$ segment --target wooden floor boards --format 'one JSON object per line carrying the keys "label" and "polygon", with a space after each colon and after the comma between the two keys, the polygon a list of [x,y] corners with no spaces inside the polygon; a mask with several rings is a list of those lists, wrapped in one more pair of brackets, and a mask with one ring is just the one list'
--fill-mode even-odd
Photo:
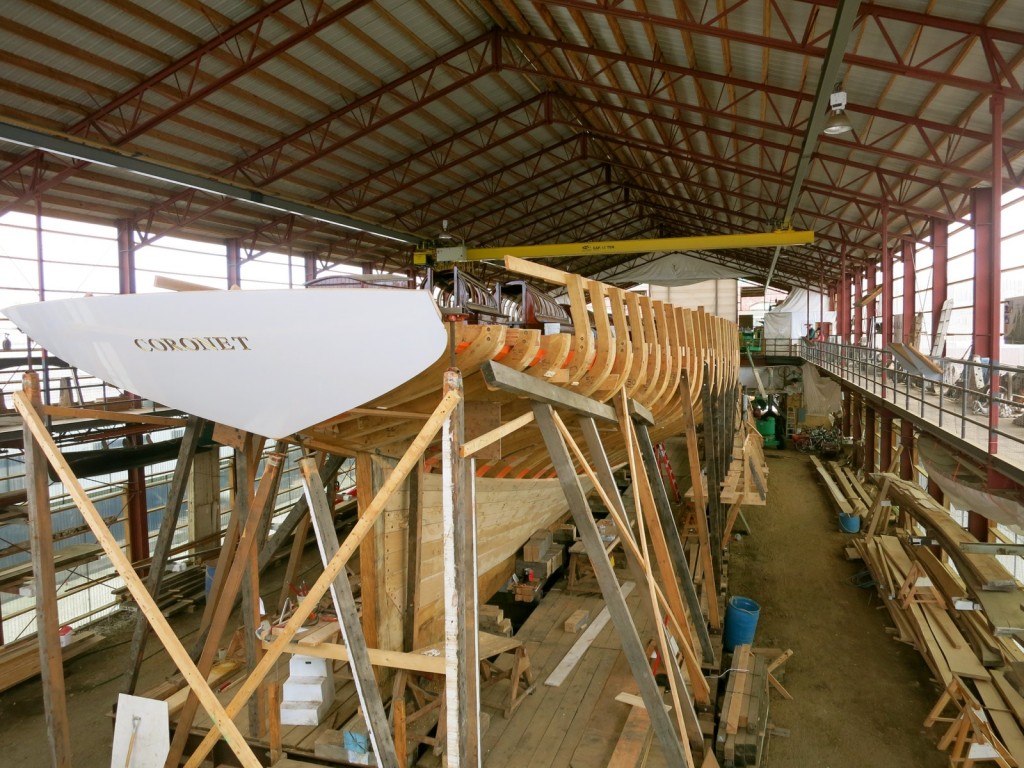
{"label": "wooden floor boards", "polygon": [[[556,687],[539,685],[513,717],[506,721],[498,714],[492,716],[490,728],[483,738],[486,768],[509,768],[526,765],[536,768],[581,768],[607,764],[630,710],[630,705],[614,701],[616,695],[631,687],[632,677],[628,663],[622,653],[614,626],[610,623],[598,636],[565,682]],[[579,637],[564,630],[565,619],[580,608],[589,609],[593,616],[603,607],[603,599],[598,596],[587,597],[552,591],[544,598],[516,636],[524,640],[539,680],[545,679]],[[645,596],[635,591],[627,600],[642,639],[648,639],[652,633],[650,613],[641,603]],[[483,704],[494,712],[505,692],[504,683],[484,692]],[[652,767],[664,765],[656,742],[652,747],[648,765]]]}

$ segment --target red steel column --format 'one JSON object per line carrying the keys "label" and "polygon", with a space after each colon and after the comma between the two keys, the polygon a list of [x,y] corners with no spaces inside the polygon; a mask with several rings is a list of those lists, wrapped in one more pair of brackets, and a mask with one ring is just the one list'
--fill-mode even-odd
{"label": "red steel column", "polygon": [[[945,221],[933,218],[931,222],[931,243],[933,254],[932,296],[932,325],[931,329],[933,346],[937,336],[938,328],[942,307],[948,296],[948,225]],[[940,355],[945,355],[945,344],[942,349],[938,350]]]}
{"label": "red steel column", "polygon": [[[866,345],[874,348],[876,339],[875,328],[875,322],[877,299],[873,299],[865,306],[866,334]],[[871,264],[867,269],[867,282],[865,295],[871,295],[877,287],[877,265]]]}
{"label": "red steel column", "polygon": [[313,281],[317,277],[316,260],[314,256],[309,256],[304,259],[305,275],[305,280],[307,284]]}
{"label": "red steel column", "polygon": [[893,424],[893,416],[887,411],[883,410],[879,412],[880,421],[879,428],[879,456],[878,465],[879,471],[883,472],[888,471],[892,462],[894,429]]}
{"label": "red steel column", "polygon": [[908,237],[903,239],[902,245],[903,267],[903,309],[902,313],[903,323],[902,342],[909,344],[911,340],[915,316],[916,295],[915,254],[915,243],[913,239]]}
{"label": "red steel column", "polygon": [[[887,206],[883,206],[882,215],[881,249],[882,291],[882,335],[879,348],[884,350],[892,341],[893,307],[893,258],[888,246],[889,211]],[[887,367],[891,359],[888,354],[882,353],[883,366],[881,379],[882,383],[881,393],[884,398],[887,393],[887,386],[890,378],[887,372]],[[883,462],[882,469],[886,469],[889,465]]]}
{"label": "red steel column", "polygon": [[854,271],[853,292],[853,322],[854,322],[852,343],[857,344],[861,344],[864,331],[864,308],[859,302],[863,294],[864,286],[864,279],[863,270],[859,269]]}
{"label": "red steel column", "polygon": [[865,450],[864,461],[864,467],[865,473],[870,473],[875,471],[875,448],[876,426],[876,413],[873,407],[865,403],[864,408],[865,421],[864,428],[864,446]]}

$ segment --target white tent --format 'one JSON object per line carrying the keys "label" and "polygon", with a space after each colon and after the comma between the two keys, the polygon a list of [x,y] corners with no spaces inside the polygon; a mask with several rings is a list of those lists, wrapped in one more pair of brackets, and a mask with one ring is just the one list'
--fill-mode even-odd
{"label": "white tent", "polygon": [[[798,338],[806,335],[807,325],[819,322],[830,322],[834,324],[836,320],[836,312],[828,310],[829,301],[827,296],[801,288],[794,288],[787,298],[780,304],[769,311],[765,317],[765,338]],[[786,331],[787,319],[783,316],[788,314],[788,336]]]}

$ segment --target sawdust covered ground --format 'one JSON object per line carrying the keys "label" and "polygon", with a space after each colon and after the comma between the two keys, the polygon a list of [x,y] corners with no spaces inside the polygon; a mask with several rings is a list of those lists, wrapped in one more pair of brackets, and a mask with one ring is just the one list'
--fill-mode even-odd
{"label": "sawdust covered ground", "polygon": [[886,631],[890,619],[873,589],[860,589],[851,583],[864,564],[845,560],[843,550],[851,536],[841,532],[824,490],[817,485],[809,458],[793,450],[767,451],[770,474],[768,506],[743,508],[752,532],[730,545],[729,594],[748,596],[761,605],[755,644],[795,652],[786,664],[783,683],[795,698],[790,702],[773,693],[769,719],[778,727],[790,730],[790,736],[770,739],[767,768],[801,767],[828,768],[924,768],[948,766],[948,758],[936,748],[937,729],[925,730],[921,724],[940,694],[922,658],[910,647],[894,640]]}

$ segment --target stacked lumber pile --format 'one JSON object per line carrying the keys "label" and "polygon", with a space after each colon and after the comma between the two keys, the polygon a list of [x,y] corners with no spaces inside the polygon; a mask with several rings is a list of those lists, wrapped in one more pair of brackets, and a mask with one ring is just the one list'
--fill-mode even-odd
{"label": "stacked lumber pile", "polygon": [[[198,602],[205,600],[206,595],[205,588],[206,572],[204,566],[196,566],[180,572],[170,572],[164,575],[156,600],[158,606],[165,617],[171,616],[184,611],[190,612]],[[118,602],[135,602],[126,586],[111,590]]]}
{"label": "stacked lumber pile", "polygon": [[505,617],[502,609],[498,606],[487,604],[479,605],[478,612],[478,626],[480,631],[507,637],[511,637],[513,629],[511,619]]}
{"label": "stacked lumber pile", "polygon": [[[37,639],[33,636],[0,647],[0,691],[4,691],[39,674],[40,670],[39,645]],[[61,647],[61,654],[64,662],[84,653],[98,645],[104,640],[104,636],[91,631],[77,631],[65,640],[66,644]]]}
{"label": "stacked lumber pile", "polygon": [[[961,684],[979,701],[1000,748],[1004,747],[1024,765],[1024,653],[1012,636],[1024,637],[1024,593],[994,555],[964,552],[960,543],[978,543],[971,534],[960,527],[939,504],[916,485],[887,474],[876,476],[882,487],[859,537],[854,539],[853,548],[866,564],[894,625],[894,638],[915,648],[922,656],[937,681],[946,691]],[[885,532],[890,512],[879,503],[886,494],[905,520],[911,520],[910,528],[897,528],[889,534],[874,534],[876,528]],[[938,541],[943,553],[939,556],[923,542]],[[945,693],[945,705],[952,703]]]}
{"label": "stacked lumber pile", "polygon": [[544,582],[552,576],[562,565],[564,561],[564,547],[559,544],[554,544],[552,531],[544,530],[534,534],[528,542],[524,545],[521,557],[517,558],[516,565],[516,573],[529,582],[534,581]]}
{"label": "stacked lumber pile", "polygon": [[768,692],[769,662],[765,655],[755,653],[748,643],[735,648],[730,666],[729,677],[723,697],[715,744],[715,753],[722,768],[754,767],[760,764],[768,728],[769,697]]}
{"label": "stacked lumber pile", "polygon": [[[96,560],[103,552],[102,547],[96,544],[71,544],[53,552],[54,568],[57,572],[70,569]],[[31,561],[0,570],[0,589],[7,591],[13,590],[30,581],[33,576]]]}
{"label": "stacked lumber pile", "polygon": [[767,502],[767,481],[768,469],[763,449],[763,437],[752,420],[748,420],[735,434],[732,452],[732,460],[722,482],[721,503],[732,505],[738,504],[756,506],[764,506]]}
{"label": "stacked lumber pile", "polygon": [[837,510],[844,514],[863,518],[867,515],[873,501],[872,495],[857,478],[855,473],[848,467],[835,461],[822,462],[818,457],[812,455],[811,460],[819,476],[824,483],[830,495]]}

